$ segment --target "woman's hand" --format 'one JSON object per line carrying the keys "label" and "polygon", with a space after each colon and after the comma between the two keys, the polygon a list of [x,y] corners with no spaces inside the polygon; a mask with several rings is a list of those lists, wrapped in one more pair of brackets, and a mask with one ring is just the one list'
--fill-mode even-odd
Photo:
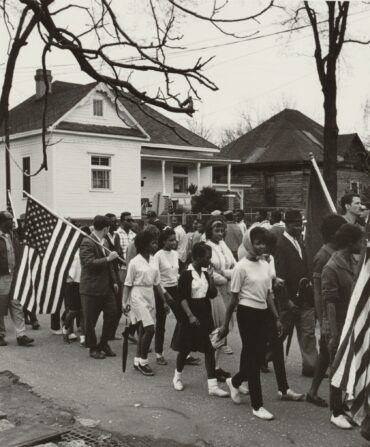
{"label": "woman's hand", "polygon": [[219,331],[218,335],[218,339],[220,340],[227,336],[228,332],[229,332],[228,327],[222,326]]}
{"label": "woman's hand", "polygon": [[278,337],[281,337],[283,333],[283,326],[281,321],[280,318],[276,320],[276,326]]}
{"label": "woman's hand", "polygon": [[131,309],[131,306],[128,304],[125,305],[124,303],[122,306],[122,310],[123,314],[127,316]]}
{"label": "woman's hand", "polygon": [[167,316],[170,312],[170,308],[168,304],[166,303],[164,305],[164,309]]}
{"label": "woman's hand", "polygon": [[198,319],[193,315],[192,314],[189,318],[189,320],[190,324],[198,327],[199,325],[200,327],[200,323]]}

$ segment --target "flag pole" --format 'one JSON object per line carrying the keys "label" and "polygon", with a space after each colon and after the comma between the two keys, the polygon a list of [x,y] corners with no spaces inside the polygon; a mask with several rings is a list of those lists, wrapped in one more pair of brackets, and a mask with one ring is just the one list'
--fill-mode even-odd
{"label": "flag pole", "polygon": [[10,190],[8,188],[8,199],[12,210],[14,226],[14,229],[16,229],[18,228],[18,224],[15,209],[12,201],[11,194]]}
{"label": "flag pole", "polygon": [[314,168],[317,175],[327,201],[333,213],[337,213],[337,211],[326,185],[318,166],[314,156],[312,152],[310,152],[309,155],[310,160]]}
{"label": "flag pole", "polygon": [[[52,210],[37,199],[35,198],[25,191],[22,191],[25,195],[33,200],[48,211],[49,213],[53,215],[57,218],[61,220],[67,225],[68,225],[73,228],[77,231],[84,236],[88,238],[95,243],[95,244],[100,246],[104,250],[109,253],[112,253],[112,251],[102,245],[97,241],[94,239],[89,235],[88,235],[79,228],[61,216],[59,216],[56,212]],[[120,257],[116,258],[125,264],[127,263]]]}

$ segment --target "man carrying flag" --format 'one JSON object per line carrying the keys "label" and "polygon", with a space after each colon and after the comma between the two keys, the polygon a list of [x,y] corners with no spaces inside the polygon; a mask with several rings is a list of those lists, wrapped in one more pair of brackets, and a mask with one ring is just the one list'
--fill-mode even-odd
{"label": "man carrying flag", "polygon": [[20,246],[17,238],[13,231],[13,217],[11,213],[7,211],[1,211],[0,214],[0,346],[6,346],[5,336],[6,332],[5,326],[4,317],[8,312],[15,328],[18,346],[27,346],[33,343],[33,339],[28,337],[25,333],[26,330],[22,305],[18,300],[12,298],[10,292],[12,280],[18,266],[20,257]]}

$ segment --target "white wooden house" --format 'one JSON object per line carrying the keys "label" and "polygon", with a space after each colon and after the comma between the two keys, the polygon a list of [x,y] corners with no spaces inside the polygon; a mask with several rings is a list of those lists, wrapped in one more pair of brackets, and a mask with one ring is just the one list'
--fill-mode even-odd
{"label": "white wooden house", "polygon": [[119,213],[127,210],[136,216],[141,215],[143,205],[152,202],[160,213],[163,206],[163,197],[169,197],[175,203],[185,204],[190,203],[187,189],[190,183],[196,184],[199,190],[204,186],[212,186],[212,165],[230,165],[234,160],[221,160],[217,147],[151,108],[140,103],[130,96],[124,97],[117,103],[108,88],[103,84],[92,83],[85,85],[56,81],[51,83],[47,109],[48,169],[33,177],[27,176],[29,172],[34,173],[40,166],[42,159],[41,132],[45,87],[41,73],[36,71],[36,93],[10,111],[10,125],[9,168],[6,174],[6,150],[3,130],[1,131],[0,154],[0,209],[6,208],[6,178],[10,187],[15,210],[19,214],[24,212],[26,201],[22,190],[27,191],[61,215],[84,219],[109,212]]}

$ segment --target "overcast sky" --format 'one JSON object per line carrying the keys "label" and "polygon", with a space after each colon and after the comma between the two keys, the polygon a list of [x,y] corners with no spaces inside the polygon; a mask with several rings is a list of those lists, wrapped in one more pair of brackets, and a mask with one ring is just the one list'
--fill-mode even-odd
{"label": "overcast sky", "polygon": [[[258,22],[252,21],[227,27],[228,31],[233,30],[244,36],[256,33],[256,40],[235,39],[222,34],[210,24],[192,18],[180,17],[175,29],[184,34],[182,44],[187,50],[168,50],[168,61],[175,66],[191,65],[200,57],[205,58],[215,56],[204,73],[220,88],[215,92],[199,87],[202,102],[196,102],[197,113],[195,118],[203,122],[217,133],[223,128],[234,125],[243,111],[249,113],[255,122],[272,114],[285,105],[299,110],[319,122],[323,122],[323,99],[313,56],[314,48],[311,28],[289,34],[270,36],[266,35],[288,28],[280,22],[287,14],[279,9],[273,9],[263,16]],[[357,132],[364,137],[370,134],[370,120],[365,119],[365,106],[370,97],[370,47],[347,44],[339,61],[338,74],[338,120],[341,133]],[[19,57],[10,104],[15,105],[34,93],[34,71],[40,67],[42,45],[39,36],[34,36]],[[154,31],[146,0],[114,0],[119,6],[120,18],[132,35],[141,39],[152,39]],[[52,72],[54,80],[87,83],[92,81],[80,69],[68,53],[54,50],[48,56],[48,65]],[[360,2],[351,2],[348,33],[351,37],[370,39],[370,5]],[[268,2],[256,0],[229,0],[229,4],[223,13],[225,17],[240,17],[256,11]],[[61,18],[61,24],[68,24],[70,30],[82,29],[88,21],[81,11],[68,11]],[[136,85],[153,93],[162,83],[158,77],[148,72],[132,78]],[[2,81],[7,54],[7,41],[3,37],[0,42],[0,77]],[[207,12],[208,1],[189,0],[187,3],[202,12]],[[286,0],[278,3],[292,9],[303,3]],[[179,81],[173,85],[186,96],[182,83]],[[91,5],[91,0],[78,0],[79,4]],[[6,36],[4,26],[0,25],[0,36]],[[174,119],[183,122],[185,118],[175,114]],[[316,7],[322,7],[324,2],[311,2]],[[69,2],[58,0],[58,6]],[[94,40],[89,38],[88,45],[95,44]],[[126,53],[120,53],[120,57],[127,57]]]}

